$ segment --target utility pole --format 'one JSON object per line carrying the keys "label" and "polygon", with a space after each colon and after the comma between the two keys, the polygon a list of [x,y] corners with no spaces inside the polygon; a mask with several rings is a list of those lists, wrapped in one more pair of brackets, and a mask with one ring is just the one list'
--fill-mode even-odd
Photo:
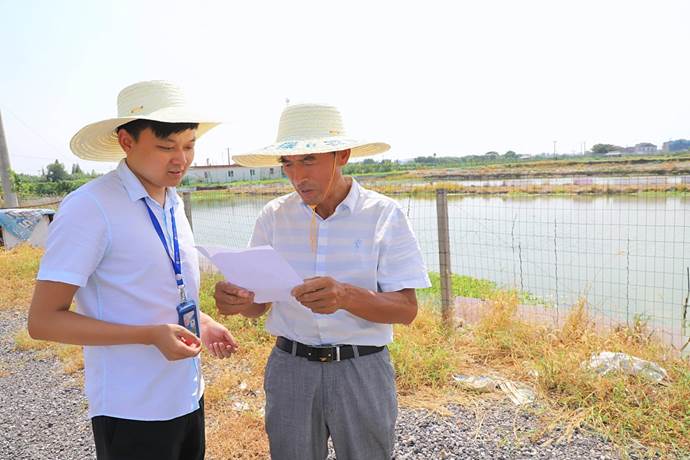
{"label": "utility pole", "polygon": [[4,201],[4,207],[9,208],[18,207],[18,200],[16,195],[12,190],[12,185],[10,175],[10,169],[11,169],[8,150],[1,115],[0,113],[0,178],[2,182]]}
{"label": "utility pole", "polygon": [[230,165],[231,163],[230,151],[229,147],[226,148],[227,154],[227,165]]}
{"label": "utility pole", "polygon": [[555,158],[556,154],[556,146],[557,142],[555,139],[553,142],[553,155]]}

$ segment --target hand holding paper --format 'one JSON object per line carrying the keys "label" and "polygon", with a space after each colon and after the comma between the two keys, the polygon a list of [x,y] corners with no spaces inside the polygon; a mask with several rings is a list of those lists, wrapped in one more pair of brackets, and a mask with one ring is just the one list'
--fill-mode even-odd
{"label": "hand holding paper", "polygon": [[292,299],[291,290],[296,286],[302,284],[302,280],[299,276],[284,258],[270,246],[261,246],[240,250],[215,247],[207,247],[197,246],[198,251],[211,260],[229,282],[255,293],[254,302],[261,303]]}

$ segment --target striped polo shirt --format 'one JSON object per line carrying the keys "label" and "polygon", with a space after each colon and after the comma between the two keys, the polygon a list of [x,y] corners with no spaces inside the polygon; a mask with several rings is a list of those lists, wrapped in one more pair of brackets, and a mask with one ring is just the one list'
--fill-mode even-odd
{"label": "striped polo shirt", "polygon": [[[249,246],[271,245],[286,259],[303,279],[320,276],[329,276],[340,282],[347,283],[376,292],[391,292],[409,288],[429,288],[430,283],[418,243],[407,218],[397,202],[381,194],[365,189],[352,178],[352,185],[347,196],[336,208],[334,213],[325,220],[316,214],[318,242],[313,252],[309,235],[313,213],[296,192],[274,199],[265,206],[258,217]],[[391,343],[393,336],[392,325],[372,322],[356,316],[342,309],[332,314],[316,314],[293,299],[274,303],[266,322],[266,328],[269,333],[310,345],[343,344],[382,346]]]}

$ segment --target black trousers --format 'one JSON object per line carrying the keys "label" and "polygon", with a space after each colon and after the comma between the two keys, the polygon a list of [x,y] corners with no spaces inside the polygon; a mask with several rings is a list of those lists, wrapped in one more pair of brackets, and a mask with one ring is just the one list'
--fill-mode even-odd
{"label": "black trousers", "polygon": [[173,419],[165,421],[143,421],[124,419],[106,416],[97,416],[92,418],[92,425],[98,460],[203,460],[205,453],[205,433],[203,396],[200,401],[200,408],[192,413]]}

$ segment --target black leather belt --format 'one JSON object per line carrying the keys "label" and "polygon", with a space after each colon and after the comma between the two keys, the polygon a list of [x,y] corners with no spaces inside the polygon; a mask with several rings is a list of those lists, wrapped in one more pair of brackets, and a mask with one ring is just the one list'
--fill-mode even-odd
{"label": "black leather belt", "polygon": [[[276,347],[291,354],[295,344],[296,348],[296,356],[307,358],[310,361],[324,362],[339,361],[354,358],[355,356],[353,345],[315,346],[310,346],[278,336],[276,340]],[[380,346],[365,346],[357,345],[358,356],[364,356],[382,351],[386,347]]]}

